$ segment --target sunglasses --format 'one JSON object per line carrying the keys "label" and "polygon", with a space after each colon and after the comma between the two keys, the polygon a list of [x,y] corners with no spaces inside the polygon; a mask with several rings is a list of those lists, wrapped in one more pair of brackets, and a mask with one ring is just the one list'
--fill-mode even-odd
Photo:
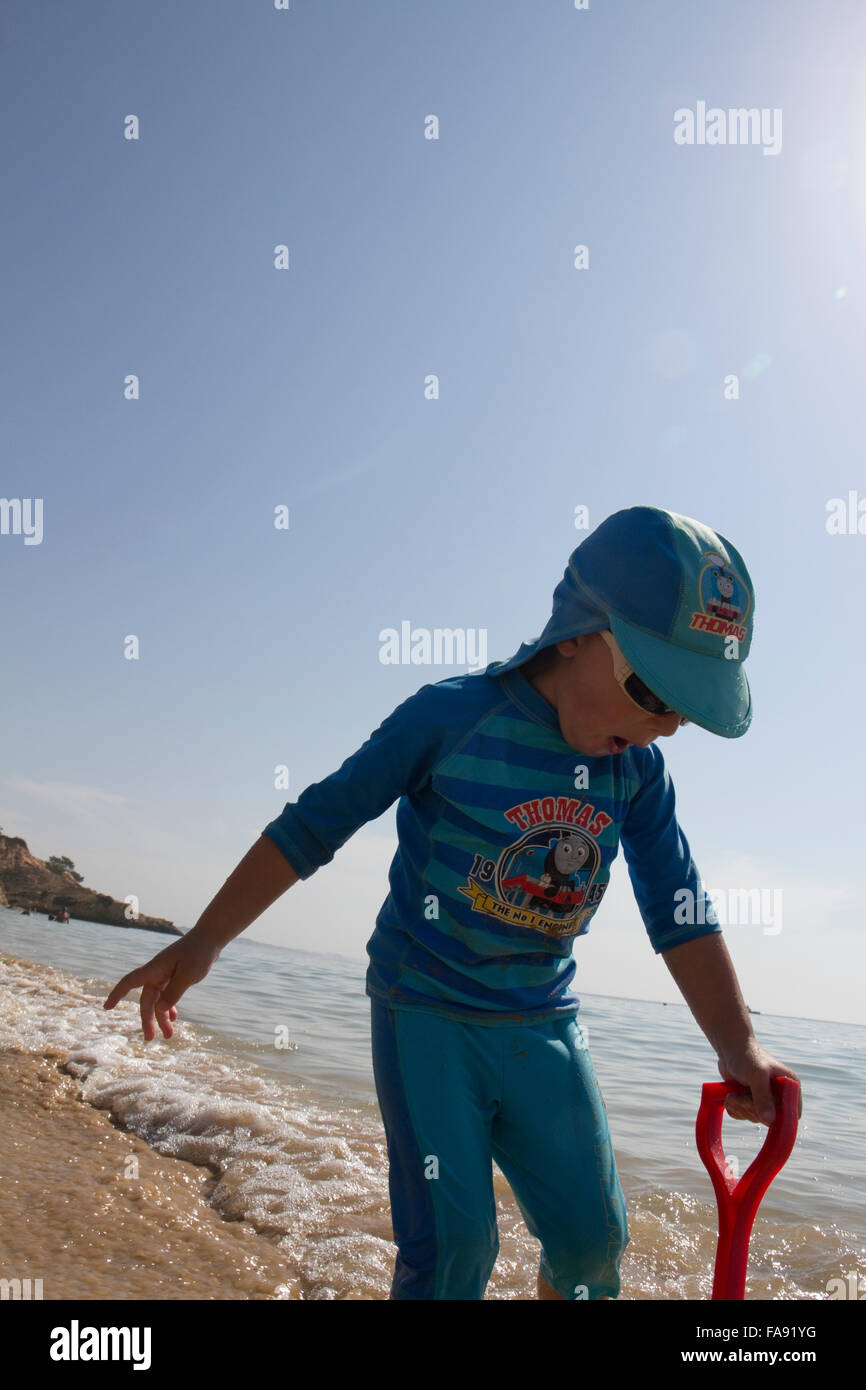
{"label": "sunglasses", "polygon": [[[659,717],[677,713],[656,696],[636,674],[627,662],[611,631],[601,630],[600,635],[610,649],[613,659],[614,675],[621,687],[629,698],[644,711]],[[681,724],[687,724],[689,720],[681,716]]]}

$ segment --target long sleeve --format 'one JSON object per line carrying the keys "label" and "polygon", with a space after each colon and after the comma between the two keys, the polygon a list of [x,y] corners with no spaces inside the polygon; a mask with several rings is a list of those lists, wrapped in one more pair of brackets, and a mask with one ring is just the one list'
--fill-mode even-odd
{"label": "long sleeve", "polygon": [[[653,949],[657,954],[689,940],[721,930],[712,901],[706,896],[686,838],[676,818],[674,787],[666,768],[661,750],[651,743],[648,748],[646,780],[632,799],[621,832],[621,840],[635,897]],[[692,898],[684,897],[682,890],[688,890]]]}
{"label": "long sleeve", "polygon": [[307,787],[295,803],[287,802],[282,813],[261,831],[274,841],[302,879],[308,878],[320,867],[329,862],[340,847],[363,824],[380,816],[397,798],[422,785],[436,759],[441,733],[437,714],[442,699],[430,683],[402,702],[337,770],[324,779]]}

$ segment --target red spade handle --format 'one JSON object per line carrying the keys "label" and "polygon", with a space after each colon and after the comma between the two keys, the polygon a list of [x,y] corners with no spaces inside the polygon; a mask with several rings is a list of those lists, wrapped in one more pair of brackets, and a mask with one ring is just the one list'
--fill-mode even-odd
{"label": "red spade handle", "polygon": [[722,1081],[703,1084],[701,1101],[696,1121],[696,1141],[699,1154],[711,1177],[719,1208],[719,1233],[712,1296],[712,1300],[740,1300],[744,1298],[749,1241],[756,1212],[765,1192],[786,1161],[795,1143],[798,1119],[799,1083],[790,1077],[776,1076],[770,1082],[776,1103],[776,1114],[760,1151],[744,1174],[736,1181],[730,1171],[721,1143],[721,1131],[725,1097],[731,1094],[751,1095],[749,1088],[738,1083]]}

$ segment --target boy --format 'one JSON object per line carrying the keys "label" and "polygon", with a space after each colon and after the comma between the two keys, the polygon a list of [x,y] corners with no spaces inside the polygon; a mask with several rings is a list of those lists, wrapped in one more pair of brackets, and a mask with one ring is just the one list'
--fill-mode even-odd
{"label": "boy", "polygon": [[536,1289],[541,1299],[615,1298],[620,1292],[620,1261],[630,1236],[602,1096],[577,1016],[572,949],[603,897],[621,837],[637,903],[649,936],[716,1052],[721,1076],[746,1088],[725,1103],[731,1116],[767,1123],[773,1119],[772,1076],[797,1077],[757,1043],[718,924],[675,816],[674,790],[654,740],[691,721],[722,737],[740,737],[751,724],[751,696],[743,665],[751,640],[755,598],[746,565],[731,543],[698,521],[653,507],[635,506],[611,515],[572,553],[542,636],[484,671],[426,685],[402,703],[335,773],[308,788],[269,825],[188,934],[114,986],[105,1008],[140,984],[144,1039],[155,1036],[154,1015],[168,1038],[180,994],[205,975],[222,949],[290,885],[327,862],[353,832],[397,800],[398,849],[389,872],[390,890],[367,946],[374,1076],[389,1152],[389,1186],[397,1255],[391,1299],[482,1299],[498,1250],[491,1158],[502,1169],[541,1252]]}

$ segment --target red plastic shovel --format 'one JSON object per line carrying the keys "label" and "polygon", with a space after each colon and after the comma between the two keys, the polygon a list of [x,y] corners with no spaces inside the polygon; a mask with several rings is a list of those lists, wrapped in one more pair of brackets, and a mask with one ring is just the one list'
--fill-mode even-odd
{"label": "red plastic shovel", "polygon": [[744,1174],[736,1181],[728,1166],[721,1142],[721,1131],[725,1097],[731,1094],[750,1094],[748,1086],[724,1081],[704,1083],[696,1125],[696,1141],[699,1154],[711,1177],[719,1208],[719,1229],[712,1300],[743,1300],[750,1234],[758,1207],[767,1188],[786,1162],[795,1142],[798,1120],[799,1083],[788,1077],[773,1077],[770,1084],[776,1101],[776,1117],[769,1127],[763,1146]]}

